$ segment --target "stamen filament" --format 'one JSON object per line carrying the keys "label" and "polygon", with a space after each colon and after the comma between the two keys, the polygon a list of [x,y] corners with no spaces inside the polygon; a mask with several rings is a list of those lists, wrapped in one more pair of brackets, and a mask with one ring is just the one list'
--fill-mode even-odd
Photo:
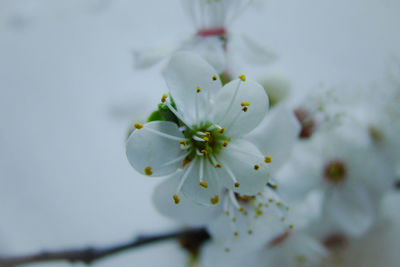
{"label": "stamen filament", "polygon": [[166,101],[165,103],[172,113],[174,113],[175,116],[183,122],[186,126],[187,127],[190,129],[192,129],[189,125],[189,124],[178,111],[173,108],[169,102],[170,101]]}
{"label": "stamen filament", "polygon": [[164,167],[175,163],[181,161],[187,157],[190,153],[189,151],[188,153],[186,153],[181,156],[180,156],[177,158],[167,162],[161,165],[160,167]]}
{"label": "stamen filament", "polygon": [[204,142],[206,141],[204,139],[199,137],[195,135],[192,137],[192,138],[197,141]]}
{"label": "stamen filament", "polygon": [[193,163],[189,163],[189,165],[185,171],[177,188],[176,194],[177,192],[178,194],[181,190],[181,189],[186,181],[187,178],[190,172],[194,166],[194,164],[197,162],[191,162]]}
{"label": "stamen filament", "polygon": [[151,128],[145,126],[142,128],[148,131],[158,135],[164,137],[168,139],[180,141],[183,140],[187,141],[187,139],[182,139],[182,137],[179,137],[167,134]]}
{"label": "stamen filament", "polygon": [[238,83],[238,84],[233,95],[233,97],[232,97],[227,109],[222,117],[222,118],[219,122],[219,123],[223,121],[224,121],[225,117],[226,119],[227,114],[229,114],[233,106],[233,104],[237,96],[240,86],[242,82],[239,78]]}
{"label": "stamen filament", "polygon": [[200,183],[203,182],[203,178],[204,170],[203,171],[204,163],[204,158],[200,158],[200,162],[199,175],[199,179]]}
{"label": "stamen filament", "polygon": [[229,166],[226,162],[223,162],[221,161],[223,165],[230,177],[234,183],[235,188],[236,187],[239,187],[240,183],[238,183],[238,182]]}

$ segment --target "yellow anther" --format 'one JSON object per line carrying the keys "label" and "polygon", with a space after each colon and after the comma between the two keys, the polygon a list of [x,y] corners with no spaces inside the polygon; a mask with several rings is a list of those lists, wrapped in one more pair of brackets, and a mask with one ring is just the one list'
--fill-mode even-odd
{"label": "yellow anther", "polygon": [[213,75],[212,80],[215,81],[217,80],[217,76],[215,75]]}
{"label": "yellow anther", "polygon": [[153,168],[149,166],[144,169],[144,173],[149,176],[151,176],[153,174],[152,169]]}
{"label": "yellow anther", "polygon": [[218,163],[218,164],[215,165],[215,168],[222,168],[222,165]]}
{"label": "yellow anther", "polygon": [[196,92],[199,93],[201,92],[201,89],[198,85],[196,88]]}
{"label": "yellow anther", "polygon": [[229,142],[225,140],[223,143],[223,147],[227,147],[228,143]]}
{"label": "yellow anther", "polygon": [[163,94],[161,100],[162,103],[164,103],[168,97],[168,94]]}
{"label": "yellow anther", "polygon": [[215,197],[210,199],[210,202],[214,205],[218,203],[219,201],[219,197],[217,194]]}
{"label": "yellow anther", "polygon": [[211,133],[207,131],[205,132],[204,132],[207,136],[211,136]]}
{"label": "yellow anther", "polygon": [[249,230],[248,233],[250,235],[252,235],[253,231],[251,230]]}
{"label": "yellow anther", "polygon": [[248,107],[243,107],[242,111],[245,112],[249,111],[248,110]]}
{"label": "yellow anther", "polygon": [[281,202],[277,202],[276,204],[279,208],[281,206]]}
{"label": "yellow anther", "polygon": [[261,210],[258,210],[257,213],[257,215],[261,216],[263,213]]}
{"label": "yellow anther", "polygon": [[203,188],[208,188],[208,183],[203,181],[204,182],[200,182],[200,186],[205,187]]}
{"label": "yellow anther", "polygon": [[241,102],[241,106],[243,107],[248,106],[250,106],[250,102]]}
{"label": "yellow anther", "polygon": [[264,161],[266,162],[264,163],[271,163],[272,161],[272,157],[268,156],[266,156]]}
{"label": "yellow anther", "polygon": [[204,137],[203,139],[206,143],[207,141],[208,143],[209,139],[208,137]]}
{"label": "yellow anther", "polygon": [[270,198],[268,201],[271,203],[275,202],[274,201],[274,200]]}
{"label": "yellow anther", "polygon": [[240,234],[238,232],[234,232],[234,236],[238,236]]}
{"label": "yellow anther", "polygon": [[274,190],[278,189],[278,185],[273,185],[273,187],[272,185],[273,189],[276,189]]}
{"label": "yellow anther", "polygon": [[205,156],[209,155],[208,154],[206,150],[204,149],[200,151],[202,152],[201,153]]}
{"label": "yellow anther", "polygon": [[179,204],[180,200],[178,196],[176,195],[178,194],[174,194],[173,197],[173,201],[174,199],[175,204]]}
{"label": "yellow anther", "polygon": [[294,227],[294,225],[292,224],[288,226],[290,227],[288,228],[293,229]]}
{"label": "yellow anther", "polygon": [[245,209],[242,207],[238,210],[241,212],[244,212]]}
{"label": "yellow anther", "polygon": [[245,80],[246,82],[246,76],[243,74],[239,75],[238,78],[244,82]]}
{"label": "yellow anther", "polygon": [[245,102],[246,106],[250,106],[250,102]]}
{"label": "yellow anther", "polygon": [[225,211],[225,213],[228,217],[230,214],[230,212],[229,211]]}
{"label": "yellow anther", "polygon": [[287,219],[284,217],[282,217],[281,220],[283,222]]}
{"label": "yellow anther", "polygon": [[188,145],[187,144],[185,140],[182,140],[178,142],[180,143],[180,144],[184,146]]}
{"label": "yellow anther", "polygon": [[254,170],[258,171],[257,170],[261,167],[258,165],[254,165]]}
{"label": "yellow anther", "polygon": [[225,130],[225,128],[221,128],[219,131],[219,133],[223,134]]}
{"label": "yellow anther", "polygon": [[240,187],[240,183],[239,182],[235,182],[234,186],[237,188]]}
{"label": "yellow anther", "polygon": [[139,123],[135,123],[134,126],[136,129],[140,129],[143,128],[143,124]]}

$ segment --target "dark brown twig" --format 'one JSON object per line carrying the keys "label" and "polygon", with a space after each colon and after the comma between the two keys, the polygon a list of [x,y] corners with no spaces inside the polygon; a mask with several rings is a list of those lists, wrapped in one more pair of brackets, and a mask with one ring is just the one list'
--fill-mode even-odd
{"label": "dark brown twig", "polygon": [[0,256],[0,267],[11,267],[23,264],[32,263],[54,261],[67,261],[71,263],[80,262],[87,264],[90,264],[106,257],[111,256],[124,251],[152,243],[173,239],[183,238],[197,240],[204,240],[210,237],[204,228],[198,228],[196,229],[182,230],[163,234],[151,235],[142,235],[137,237],[132,241],[117,245],[101,248],[91,247],[80,249],[72,249],[48,252],[44,252],[36,254],[24,256]]}

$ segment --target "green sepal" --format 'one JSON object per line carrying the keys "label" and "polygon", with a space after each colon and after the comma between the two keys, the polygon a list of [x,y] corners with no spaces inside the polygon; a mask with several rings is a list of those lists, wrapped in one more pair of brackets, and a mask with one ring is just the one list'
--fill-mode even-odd
{"label": "green sepal", "polygon": [[169,110],[168,106],[162,103],[161,102],[158,106],[158,110],[165,121],[170,121],[176,123],[178,125],[179,125],[179,121],[177,117],[176,117],[174,113]]}
{"label": "green sepal", "polygon": [[155,110],[157,111],[153,111],[147,120],[147,122],[156,121],[165,121],[165,119],[161,113],[160,110]]}

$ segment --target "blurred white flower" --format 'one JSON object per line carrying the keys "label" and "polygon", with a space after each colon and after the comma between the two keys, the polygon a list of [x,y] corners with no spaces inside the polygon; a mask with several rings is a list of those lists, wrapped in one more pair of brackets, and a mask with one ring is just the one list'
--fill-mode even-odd
{"label": "blurred white flower", "polygon": [[181,203],[177,206],[164,199],[174,193],[180,181],[179,177],[173,175],[158,186],[153,195],[153,201],[158,211],[167,216],[187,225],[194,226],[206,226],[213,239],[224,245],[224,249],[232,250],[235,246],[239,248],[243,241],[250,242],[252,247],[256,247],[260,242],[257,243],[257,239],[264,239],[269,235],[271,236],[276,235],[284,229],[289,229],[289,225],[286,220],[289,209],[270,188],[264,187],[261,192],[253,196],[241,195],[226,188],[222,188],[220,194],[220,202],[217,206],[210,207],[199,205],[186,198],[185,196],[181,196]]}
{"label": "blurred white flower", "polygon": [[268,98],[263,88],[255,82],[247,81],[244,75],[222,87],[218,74],[212,66],[195,54],[184,52],[180,52],[173,56],[165,70],[164,74],[171,96],[164,95],[162,100],[181,122],[183,127],[179,128],[177,124],[167,121],[154,121],[143,125],[137,124],[136,129],[127,140],[126,149],[128,160],[135,169],[145,175],[157,177],[174,173],[181,178],[173,198],[176,204],[180,202],[178,195],[181,192],[196,202],[207,205],[219,203],[220,185],[241,194],[252,195],[262,191],[268,179],[267,163],[271,163],[271,158],[262,155],[255,145],[242,137],[251,131],[263,120],[268,108]]}
{"label": "blurred white flower", "polygon": [[353,238],[341,232],[322,221],[317,222],[312,226],[316,231],[315,235],[320,239],[322,244],[329,250],[330,254],[319,266],[327,267],[340,265],[344,267],[361,266],[369,267],[382,266],[388,266],[393,267],[397,266],[400,261],[400,256],[397,249],[400,245],[400,218],[397,209],[400,202],[400,194],[394,192],[385,196],[381,211],[377,217],[377,223],[367,232],[361,237],[357,238]]}
{"label": "blurred white flower", "polygon": [[[277,59],[277,55],[269,50],[263,45],[245,35],[240,36],[240,38],[234,38],[228,33],[228,29],[234,20],[240,16],[252,2],[252,0],[182,0],[182,5],[184,9],[195,29],[195,34],[188,39],[178,44],[168,48],[150,48],[134,51],[134,66],[138,69],[150,67],[160,61],[168,55],[178,51],[190,51],[198,54],[208,61],[217,71],[220,74],[224,72],[230,73],[233,58],[239,54],[247,59],[247,61],[254,64],[269,64],[273,62]],[[240,51],[240,53],[236,53],[232,51]]]}
{"label": "blurred white flower", "polygon": [[376,213],[376,208],[383,193],[387,191],[392,185],[394,176],[390,163],[376,151],[367,132],[353,124],[341,126],[335,130],[319,132],[310,139],[297,145],[289,162],[278,175],[277,179],[280,184],[280,192],[291,199],[299,199],[315,190],[323,192],[322,216],[338,229],[351,236],[359,236],[366,232],[373,224]]}
{"label": "blurred white flower", "polygon": [[[326,255],[326,251],[320,243],[305,232],[302,232],[288,229],[276,235],[272,239],[264,236],[264,244],[249,249],[249,242],[245,242],[241,244],[241,248],[235,251],[225,250],[216,242],[210,242],[204,246],[201,257],[202,264],[206,267],[220,266],[225,267],[235,267],[243,266],[260,267],[269,266],[273,267],[278,266],[286,267],[307,266],[314,266],[320,262]],[[263,236],[258,236],[260,240]]]}

